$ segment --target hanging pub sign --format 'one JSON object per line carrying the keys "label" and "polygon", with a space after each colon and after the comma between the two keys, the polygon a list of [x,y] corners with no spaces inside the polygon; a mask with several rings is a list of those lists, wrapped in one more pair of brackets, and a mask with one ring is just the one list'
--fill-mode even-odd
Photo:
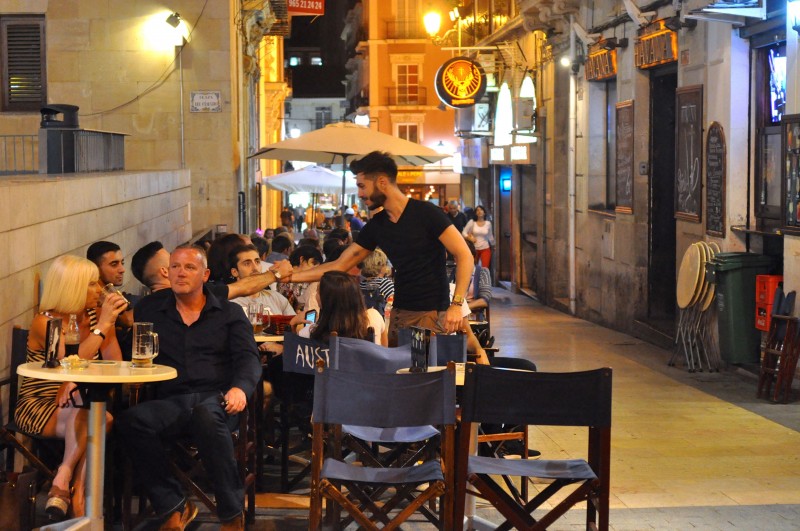
{"label": "hanging pub sign", "polygon": [[587,81],[600,81],[610,79],[615,77],[617,73],[617,52],[616,48],[609,49],[605,41],[601,41],[589,46],[588,55],[585,65],[585,76]]}
{"label": "hanging pub sign", "polygon": [[472,106],[476,104],[484,94],[487,84],[486,76],[480,64],[466,57],[455,57],[444,63],[438,70],[435,77],[435,85],[437,96],[447,106],[458,109]]}
{"label": "hanging pub sign", "polygon": [[678,49],[677,36],[676,32],[666,27],[666,20],[658,20],[639,30],[638,33],[638,38],[634,46],[634,56],[635,66],[642,69],[650,68],[677,61],[677,53]]}

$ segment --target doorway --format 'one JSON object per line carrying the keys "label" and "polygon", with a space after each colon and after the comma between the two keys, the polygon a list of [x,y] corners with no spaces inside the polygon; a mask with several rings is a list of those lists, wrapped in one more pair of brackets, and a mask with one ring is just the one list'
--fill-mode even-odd
{"label": "doorway", "polygon": [[650,207],[648,273],[648,323],[655,328],[670,335],[674,335],[675,323],[676,289],[676,224],[674,214],[675,122],[675,103],[677,83],[677,66],[672,65],[651,71],[650,88]]}
{"label": "doorway", "polygon": [[512,282],[511,272],[513,267],[512,248],[512,196],[511,192],[512,166],[498,166],[498,176],[497,180],[498,196],[496,219],[498,224],[496,243],[497,253],[497,282]]}

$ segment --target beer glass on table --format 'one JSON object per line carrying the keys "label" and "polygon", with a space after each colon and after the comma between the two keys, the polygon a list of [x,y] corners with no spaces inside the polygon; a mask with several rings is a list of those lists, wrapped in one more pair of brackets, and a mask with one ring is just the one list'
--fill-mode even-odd
{"label": "beer glass on table", "polygon": [[149,322],[133,322],[133,331],[132,366],[138,368],[145,368],[152,367],[154,358],[158,356],[159,350],[158,334],[153,331],[153,323]]}
{"label": "beer glass on table", "polygon": [[254,334],[258,335],[263,333],[263,323],[264,305],[256,302],[252,302],[248,304],[247,310],[247,314],[253,328]]}

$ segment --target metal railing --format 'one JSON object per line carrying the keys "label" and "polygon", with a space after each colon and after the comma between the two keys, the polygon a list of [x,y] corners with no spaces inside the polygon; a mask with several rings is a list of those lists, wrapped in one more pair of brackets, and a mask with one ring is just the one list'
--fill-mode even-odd
{"label": "metal railing", "polygon": [[74,132],[75,136],[75,172],[107,171],[124,170],[124,134],[100,131],[86,130],[79,130]]}
{"label": "metal railing", "polygon": [[0,175],[12,175],[38,172],[38,140],[37,135],[0,135]]}
{"label": "metal railing", "polygon": [[388,87],[386,96],[388,105],[404,106],[427,105],[427,91],[426,87],[416,86],[410,86],[408,87]]}

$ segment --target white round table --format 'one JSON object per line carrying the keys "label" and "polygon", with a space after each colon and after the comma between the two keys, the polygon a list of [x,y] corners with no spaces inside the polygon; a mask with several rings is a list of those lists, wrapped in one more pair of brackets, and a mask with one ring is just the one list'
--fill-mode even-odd
{"label": "white round table", "polygon": [[106,401],[109,388],[116,384],[129,383],[136,384],[169,380],[177,377],[176,369],[161,365],[154,365],[148,368],[133,368],[129,362],[94,360],[85,369],[43,368],[40,362],[30,362],[18,366],[17,373],[22,376],[45,380],[76,383],[87,391],[86,396],[90,404],[88,439],[87,451],[86,516],[42,527],[41,530],[82,529],[89,529],[93,531],[103,531],[104,527],[102,506],[104,483]]}

